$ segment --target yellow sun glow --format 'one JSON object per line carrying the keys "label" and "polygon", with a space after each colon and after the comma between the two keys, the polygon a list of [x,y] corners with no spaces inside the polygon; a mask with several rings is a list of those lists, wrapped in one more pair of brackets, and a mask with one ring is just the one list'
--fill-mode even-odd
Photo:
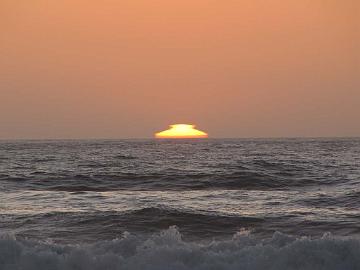
{"label": "yellow sun glow", "polygon": [[175,125],[170,125],[170,129],[160,132],[156,133],[155,136],[157,138],[207,138],[208,134],[202,131],[195,129],[195,125],[183,124],[173,124]]}

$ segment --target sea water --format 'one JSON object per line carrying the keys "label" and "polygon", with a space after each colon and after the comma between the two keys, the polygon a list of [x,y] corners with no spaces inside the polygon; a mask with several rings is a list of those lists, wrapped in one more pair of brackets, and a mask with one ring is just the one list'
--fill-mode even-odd
{"label": "sea water", "polygon": [[71,269],[215,269],[360,269],[360,139],[225,139],[183,140],[128,140],[0,141],[0,270]]}

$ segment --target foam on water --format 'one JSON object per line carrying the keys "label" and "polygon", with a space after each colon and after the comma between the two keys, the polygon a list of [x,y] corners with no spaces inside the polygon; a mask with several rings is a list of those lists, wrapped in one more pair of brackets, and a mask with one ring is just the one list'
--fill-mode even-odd
{"label": "foam on water", "polygon": [[51,269],[66,270],[111,270],[120,269],[157,270],[161,269],[184,270],[196,269],[207,270],[251,269],[289,270],[296,269],[317,270],[360,269],[360,243],[359,239],[336,238],[329,234],[317,239],[292,237],[277,232],[270,239],[264,240],[255,239],[248,231],[242,231],[234,236],[232,240],[222,241],[214,241],[210,243],[188,242],[183,241],[180,233],[175,227],[171,227],[167,230],[150,237],[135,236],[125,233],[121,238],[110,241],[99,242],[91,245],[70,245],[64,246],[50,243],[38,242],[30,240],[18,240],[13,237],[3,236],[0,240],[0,269],[7,270],[47,270]]}
{"label": "foam on water", "polygon": [[[0,270],[62,270],[163,269],[180,270],[201,269],[205,270],[238,269],[287,269],[345,270],[360,269],[360,200],[360,138],[320,139],[259,139],[253,140],[231,139],[164,141],[153,140],[91,141],[18,141],[0,142],[0,233],[13,235],[0,237]],[[231,238],[241,228],[248,228],[252,234],[242,232]],[[180,226],[181,235],[175,227],[162,231],[172,225]]]}

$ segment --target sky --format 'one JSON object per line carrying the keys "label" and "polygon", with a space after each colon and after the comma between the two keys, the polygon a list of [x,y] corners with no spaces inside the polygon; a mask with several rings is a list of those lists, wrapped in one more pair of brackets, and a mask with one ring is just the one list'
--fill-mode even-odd
{"label": "sky", "polygon": [[289,137],[360,136],[360,72],[359,1],[355,0],[267,0],[103,0],[99,1],[71,0],[54,1],[44,0],[0,0],[0,139],[147,138],[175,123],[190,123],[209,133],[209,137]]}

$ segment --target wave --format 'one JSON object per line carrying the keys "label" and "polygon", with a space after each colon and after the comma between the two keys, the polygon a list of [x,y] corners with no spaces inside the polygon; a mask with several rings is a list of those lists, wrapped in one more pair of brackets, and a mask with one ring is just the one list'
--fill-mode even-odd
{"label": "wave", "polygon": [[157,269],[188,270],[223,270],[242,269],[253,270],[258,269],[281,270],[340,270],[344,269],[351,270],[360,269],[360,239],[338,238],[326,233],[322,238],[314,239],[307,237],[297,238],[279,233],[274,233],[271,238],[260,240],[247,231],[240,231],[230,240],[206,242],[185,242],[176,227],[170,227],[169,229],[151,236],[136,236],[125,232],[120,238],[109,241],[102,241],[91,244],[61,245],[48,242],[41,242],[16,238],[8,236],[2,236],[0,240],[0,269],[7,270],[44,270],[55,269],[68,270],[72,269],[87,270],[98,270],[102,269],[113,270],[117,269],[132,270],[153,270]]}
{"label": "wave", "polygon": [[348,192],[342,191],[341,193],[337,194],[327,194],[323,193],[317,194],[314,196],[300,200],[299,203],[300,203],[304,205],[319,207],[341,207],[349,209],[359,209],[360,207],[360,191],[358,190],[353,190],[351,191],[346,191]]}
{"label": "wave", "polygon": [[185,190],[210,189],[287,190],[305,187],[334,186],[341,184],[358,184],[359,169],[357,165],[359,153],[359,139],[315,139],[298,139],[292,140],[282,139],[280,140],[212,140],[200,142],[161,142],[149,140],[125,141],[35,141],[1,142],[0,147],[1,170],[0,179],[1,185],[6,185],[8,189],[17,189],[81,191],[96,190],[104,191],[129,189],[136,190]]}
{"label": "wave", "polygon": [[[0,181],[8,185],[12,185],[12,189],[17,188],[36,190],[67,191],[69,192],[88,191],[105,191],[128,190],[219,190],[227,189],[234,190],[284,190],[309,186],[318,186],[322,184],[331,184],[327,180],[322,182],[317,179],[308,178],[297,176],[291,176],[285,172],[275,174],[253,171],[238,171],[240,172],[217,173],[159,173],[137,174],[133,173],[123,174],[72,174],[56,175],[44,172],[34,172],[29,175],[9,176],[11,175],[0,175]],[[17,184],[21,182],[21,187]]]}
{"label": "wave", "polygon": [[4,232],[16,232],[16,236],[37,239],[47,238],[57,242],[65,243],[84,242],[88,243],[103,240],[110,240],[127,231],[136,234],[149,234],[158,232],[174,225],[179,226],[184,239],[193,241],[198,240],[229,238],[242,227],[248,229],[258,237],[269,237],[276,231],[298,236],[306,235],[316,237],[322,236],[323,232],[328,232],[347,237],[360,235],[360,228],[358,215],[344,217],[336,217],[332,219],[312,218],[307,215],[307,218],[301,218],[297,215],[292,214],[273,216],[262,216],[234,215],[210,211],[197,211],[189,209],[173,208],[158,205],[158,207],[152,207],[128,210],[96,211],[61,212],[62,211],[33,214],[19,214],[0,215],[0,229]]}
{"label": "wave", "polygon": [[34,215],[14,216],[0,216],[4,219],[2,223],[1,228],[11,231],[17,228],[24,228],[16,234],[23,237],[38,238],[44,237],[58,241],[69,242],[76,240],[80,241],[85,240],[89,242],[100,240],[109,240],[126,231],[133,233],[137,233],[146,234],[158,232],[174,225],[181,227],[181,231],[187,239],[200,239],[217,238],[227,236],[229,237],[241,228],[253,228],[258,227],[266,221],[260,218],[241,216],[225,216],[208,213],[183,211],[168,208],[154,207],[119,212],[115,211],[73,212],[56,212]]}

